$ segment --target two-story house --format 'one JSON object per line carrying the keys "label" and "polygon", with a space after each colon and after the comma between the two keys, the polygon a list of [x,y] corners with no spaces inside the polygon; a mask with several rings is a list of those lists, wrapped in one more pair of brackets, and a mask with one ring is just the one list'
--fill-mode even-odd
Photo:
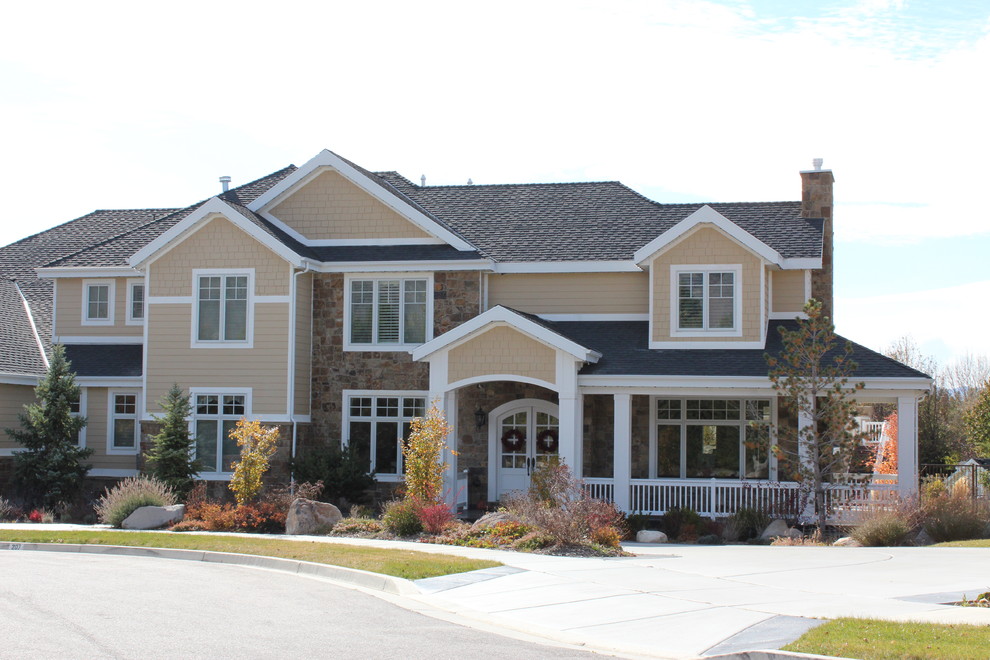
{"label": "two-story house", "polygon": [[[719,514],[793,493],[792,472],[771,450],[776,425],[805,423],[783,417],[768,379],[764,353],[780,351],[778,325],[794,323],[809,296],[832,308],[832,172],[819,169],[802,172],[802,201],[761,203],[659,204],[618,183],[418,186],[394,172],[372,173],[327,150],[300,167],[293,166],[186,208],[98,211],[0,249],[0,310],[0,428],[10,427],[44,368],[52,343],[63,343],[83,388],[77,411],[90,421],[78,441],[93,449],[93,477],[134,475],[162,395],[175,382],[191,395],[197,456],[208,466],[203,479],[228,480],[237,450],[226,433],[242,415],[281,426],[284,459],[329,442],[355,445],[381,482],[402,480],[402,439],[411,420],[436,401],[452,424],[449,482],[453,497],[495,501],[506,492],[526,487],[534,468],[556,454],[600,494],[628,511],[662,511],[677,505]],[[863,402],[895,405],[899,415],[899,491],[907,496],[917,491],[917,401],[931,383],[926,376],[861,346],[854,346]],[[0,464],[18,448],[5,435],[0,440]]]}

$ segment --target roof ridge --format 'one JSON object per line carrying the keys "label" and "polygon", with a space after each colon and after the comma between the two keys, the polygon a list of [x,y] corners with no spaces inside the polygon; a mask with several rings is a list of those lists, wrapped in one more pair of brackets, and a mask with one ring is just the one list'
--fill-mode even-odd
{"label": "roof ridge", "polygon": [[[290,163],[289,165],[263,176],[243,184],[222,192],[216,196],[222,199],[226,196],[248,187],[256,184],[266,179],[274,177],[290,169],[294,171],[298,169],[295,165]],[[228,201],[225,198],[224,201]]]}
{"label": "roof ridge", "polygon": [[462,188],[473,189],[487,187],[506,187],[537,186],[575,186],[588,185],[617,184],[626,187],[620,181],[614,180],[601,180],[598,181],[547,182],[513,183],[477,184],[441,184],[435,185],[419,186],[414,183],[410,182],[416,189],[425,190],[440,188]]}
{"label": "roof ridge", "polygon": [[160,209],[156,208],[148,208],[144,209],[97,209],[57,225],[35,233],[6,245],[0,246],[0,250],[8,248],[25,242],[64,226],[96,214],[117,213],[126,213],[156,211],[163,211],[174,212],[181,209],[164,208]]}

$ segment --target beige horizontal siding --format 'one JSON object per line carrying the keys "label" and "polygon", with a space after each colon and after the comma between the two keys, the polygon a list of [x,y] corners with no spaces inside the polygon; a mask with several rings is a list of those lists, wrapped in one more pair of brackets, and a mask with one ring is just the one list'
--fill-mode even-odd
{"label": "beige horizontal siding", "polygon": [[488,276],[488,302],[490,307],[499,304],[529,313],[540,314],[646,314],[649,310],[649,278],[647,273],[641,273],[497,274]]}
{"label": "beige horizontal siding", "polygon": [[6,384],[0,383],[0,449],[9,449],[20,448],[20,444],[12,440],[6,432],[6,429],[21,429],[19,414],[24,411],[24,406],[36,402],[33,386]]}
{"label": "beige horizontal siding", "polygon": [[295,389],[294,413],[298,415],[310,415],[311,385],[312,335],[312,302],[313,280],[312,275],[305,274],[298,277],[297,291],[296,322],[295,334],[296,340],[295,371],[294,385]]}
{"label": "beige horizontal siding", "polygon": [[448,358],[448,384],[467,378],[495,374],[509,374],[528,377],[554,383],[556,379],[556,359],[554,350],[512,328],[504,326],[496,326],[473,339],[452,349]]}
{"label": "beige horizontal siding", "polygon": [[211,268],[231,270],[253,268],[255,272],[255,295],[289,295],[290,264],[221,216],[217,216],[154,262],[149,269],[151,296],[194,296],[193,269]]}
{"label": "beige horizontal siding", "polygon": [[192,304],[169,304],[149,305],[149,320],[147,380],[147,407],[152,412],[159,412],[158,401],[173,383],[178,383],[185,391],[192,387],[250,387],[253,391],[253,414],[286,415],[289,323],[289,305],[285,303],[256,303],[254,309],[254,325],[253,348],[191,348]]}
{"label": "beige horizontal siding", "polygon": [[143,325],[126,325],[128,278],[98,278],[113,280],[115,289],[114,310],[114,325],[82,325],[83,307],[83,278],[57,278],[55,282],[55,312],[56,336],[141,336],[143,332]]}
{"label": "beige horizontal siding", "polygon": [[773,312],[784,313],[802,313],[805,302],[805,270],[781,270],[771,272],[773,277],[772,286]]}
{"label": "beige horizontal siding", "polygon": [[327,170],[322,173],[271,210],[274,216],[307,238],[315,240],[339,239],[426,238],[430,235],[336,172]]}
{"label": "beige horizontal siding", "polygon": [[[691,233],[657,257],[651,264],[651,272],[653,279],[654,310],[652,322],[652,340],[660,342],[706,342],[759,341],[763,320],[761,316],[761,281],[762,263],[758,257],[717,229],[704,227]],[[715,336],[711,337],[671,337],[670,319],[671,309],[671,265],[681,265],[742,264],[741,319],[742,337]]]}

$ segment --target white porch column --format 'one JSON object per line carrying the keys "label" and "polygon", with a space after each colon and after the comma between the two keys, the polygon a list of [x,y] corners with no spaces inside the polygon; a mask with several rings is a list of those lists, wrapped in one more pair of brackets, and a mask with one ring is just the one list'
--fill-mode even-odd
{"label": "white porch column", "polygon": [[573,475],[579,478],[582,476],[581,435],[583,431],[581,397],[577,385],[578,362],[571,356],[561,351],[557,351],[556,362],[556,382],[558,390],[559,424],[558,430],[559,442],[558,449],[560,461],[569,466]]}
{"label": "white porch column", "polygon": [[630,511],[631,446],[631,434],[632,418],[631,395],[627,394],[614,394],[613,469],[613,496],[616,507],[621,510],[626,512]]}
{"label": "white porch column", "polygon": [[918,458],[918,402],[915,396],[898,397],[897,421],[898,449],[897,461],[898,477],[898,493],[902,499],[914,498],[918,496],[919,489]]}
{"label": "white porch column", "polygon": [[448,353],[443,351],[430,360],[430,382],[427,408],[434,404],[444,414],[451,431],[446,440],[447,447],[442,458],[448,464],[444,474],[444,498],[452,508],[456,510],[457,491],[457,457],[451,452],[457,450],[457,391],[447,391],[448,377]]}

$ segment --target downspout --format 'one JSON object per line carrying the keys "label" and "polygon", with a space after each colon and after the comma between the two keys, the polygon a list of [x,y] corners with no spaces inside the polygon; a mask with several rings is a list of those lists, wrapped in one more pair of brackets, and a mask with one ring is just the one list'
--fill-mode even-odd
{"label": "downspout", "polygon": [[[296,325],[298,297],[298,276],[311,271],[309,260],[303,260],[304,269],[294,271],[292,280],[291,291],[288,368],[288,380],[287,384],[288,394],[288,411],[290,422],[292,426],[292,434],[290,454],[291,460],[296,458],[298,425],[295,416],[295,383],[296,335]],[[294,472],[290,470],[290,487],[294,489]]]}

